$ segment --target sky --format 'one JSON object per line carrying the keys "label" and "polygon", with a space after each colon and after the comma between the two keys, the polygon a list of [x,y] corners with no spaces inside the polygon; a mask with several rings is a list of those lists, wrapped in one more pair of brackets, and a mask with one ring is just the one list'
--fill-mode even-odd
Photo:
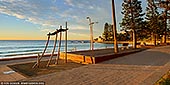
{"label": "sky", "polygon": [[[98,38],[97,37],[102,35],[103,29],[106,22],[110,24],[112,23],[112,12],[111,0],[0,0],[0,40],[46,40],[47,36],[46,36],[48,32],[53,32],[61,26],[65,27],[65,23],[67,20],[69,29],[68,34],[68,39],[71,40],[89,40],[90,38],[89,22],[86,18],[86,17],[90,17],[92,21],[96,22],[100,22],[98,23],[93,25],[94,38]],[[118,32],[121,29],[119,25],[122,19],[121,11],[122,9],[121,5],[122,5],[123,0],[115,0],[116,19],[117,21],[117,28]],[[142,1],[143,11],[144,11],[146,3],[146,1],[144,0],[140,0]]]}

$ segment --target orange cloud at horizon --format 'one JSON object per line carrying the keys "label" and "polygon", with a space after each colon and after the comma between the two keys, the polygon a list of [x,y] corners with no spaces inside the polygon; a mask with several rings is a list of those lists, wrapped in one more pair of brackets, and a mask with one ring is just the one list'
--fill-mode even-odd
{"label": "orange cloud at horizon", "polygon": [[[46,40],[47,38],[46,34],[39,35],[35,34],[29,34],[31,35],[23,34],[18,34],[16,35],[12,34],[8,34],[4,35],[0,34],[0,40]],[[89,36],[78,36],[78,33],[76,37],[76,35],[68,35],[68,40],[89,40]],[[55,38],[55,36],[51,36],[50,40],[54,40]],[[62,40],[65,40],[65,35],[62,35]],[[59,40],[59,37],[58,38]]]}

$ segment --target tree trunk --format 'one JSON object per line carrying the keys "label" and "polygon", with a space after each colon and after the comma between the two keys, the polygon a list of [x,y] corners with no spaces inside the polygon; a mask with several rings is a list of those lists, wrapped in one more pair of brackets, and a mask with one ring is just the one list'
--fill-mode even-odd
{"label": "tree trunk", "polygon": [[112,21],[113,25],[114,39],[114,52],[117,53],[118,53],[118,47],[117,40],[117,36],[116,23],[115,11],[114,0],[112,0]]}
{"label": "tree trunk", "polygon": [[165,31],[165,34],[163,36],[163,43],[166,44],[166,35],[167,35]]}
{"label": "tree trunk", "polygon": [[136,48],[136,42],[137,44],[136,36],[136,32],[133,28],[132,32],[133,30],[133,48]]}
{"label": "tree trunk", "polygon": [[156,45],[156,36],[153,32],[152,35],[152,42],[154,45],[155,47]]}
{"label": "tree trunk", "polygon": [[154,33],[154,46],[156,46],[156,35]]}
{"label": "tree trunk", "polygon": [[[164,44],[166,44],[166,40],[167,32],[167,13],[168,11],[166,7],[165,12],[165,26],[164,39]],[[165,1],[168,2],[168,0]],[[168,6],[168,4],[165,5]]]}

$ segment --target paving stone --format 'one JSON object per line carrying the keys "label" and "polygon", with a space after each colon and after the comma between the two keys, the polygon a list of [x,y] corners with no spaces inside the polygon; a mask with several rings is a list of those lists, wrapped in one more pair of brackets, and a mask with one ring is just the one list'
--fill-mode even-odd
{"label": "paving stone", "polygon": [[[170,46],[165,46],[167,47],[160,47],[147,50],[141,52],[110,60],[100,63],[93,65],[87,65],[69,70],[57,73],[53,73],[46,75],[44,75],[27,79],[23,79],[25,80],[32,81],[42,81],[46,82],[46,85],[149,85],[153,84],[164,74],[170,69]],[[3,69],[1,68],[0,68],[1,71]]]}

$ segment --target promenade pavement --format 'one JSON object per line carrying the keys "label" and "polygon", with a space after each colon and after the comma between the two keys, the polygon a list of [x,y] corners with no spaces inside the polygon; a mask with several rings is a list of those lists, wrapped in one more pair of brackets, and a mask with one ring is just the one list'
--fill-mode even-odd
{"label": "promenade pavement", "polygon": [[22,75],[14,71],[10,68],[4,65],[0,65],[0,85],[1,85],[1,82],[4,81],[17,81],[22,79],[26,79],[26,77],[22,76]]}
{"label": "promenade pavement", "polygon": [[[11,65],[21,63],[19,64],[24,63],[31,62],[35,62],[36,58],[29,58],[27,59],[20,59],[16,60],[4,61],[0,61],[0,85],[1,85],[1,82],[6,81],[6,82],[9,81],[18,81],[24,79],[26,79],[26,77],[22,75],[17,72],[16,72],[7,66],[7,65]],[[44,60],[49,59],[45,57],[44,59],[43,57]]]}
{"label": "promenade pavement", "polygon": [[[86,65],[81,67],[68,70],[61,72],[53,73],[36,77],[30,78],[26,78],[21,75],[20,79],[12,78],[14,79],[24,81],[43,81],[48,85],[151,85],[153,84],[159,79],[167,72],[169,71],[170,67],[170,46],[165,46],[161,47],[158,47],[140,52],[113,59],[96,64],[90,65]],[[0,77],[1,77],[6,74],[2,74],[2,69],[0,69]],[[1,81],[2,81],[3,78],[0,78],[0,82]],[[7,67],[2,67],[7,69],[9,68]],[[2,65],[0,66],[4,66],[6,65]]]}
{"label": "promenade pavement", "polygon": [[7,66],[8,65],[16,64],[21,63],[31,62],[37,60],[34,58],[30,58],[28,59],[22,59],[16,60],[4,61],[0,61],[0,85],[1,85],[1,82],[6,81],[6,82],[9,81],[18,81],[22,79],[26,79],[26,77],[22,75],[17,72],[16,72]]}
{"label": "promenade pavement", "polygon": [[36,80],[41,81],[45,81],[46,83],[46,85],[151,85],[153,84],[163,76],[170,68],[170,46],[166,46],[162,47],[158,47],[151,49],[146,50],[138,53],[128,55],[114,59],[106,61],[105,61],[101,63],[90,65],[88,65],[70,70],[65,71],[58,73],[54,73],[37,77],[31,78],[25,80],[34,81]]}

